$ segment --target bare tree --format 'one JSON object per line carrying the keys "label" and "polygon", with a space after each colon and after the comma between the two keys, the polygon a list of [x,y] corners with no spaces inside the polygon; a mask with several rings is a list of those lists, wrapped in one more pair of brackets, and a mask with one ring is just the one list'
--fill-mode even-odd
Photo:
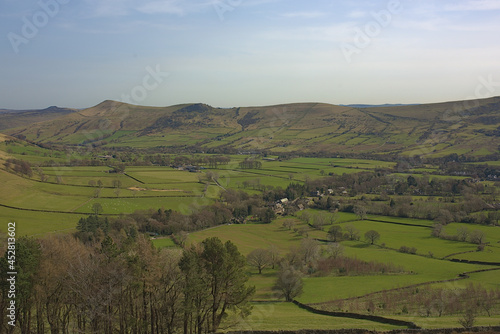
{"label": "bare tree", "polygon": [[287,302],[291,301],[296,297],[302,294],[303,290],[303,284],[302,277],[301,273],[292,266],[284,265],[278,274],[277,280],[274,286],[274,290],[278,291],[282,297],[284,297]]}
{"label": "bare tree", "polygon": [[480,230],[475,230],[471,232],[469,236],[470,242],[477,244],[482,244],[485,242],[485,238],[486,236],[484,232]]}
{"label": "bare tree", "polygon": [[327,252],[328,256],[335,259],[343,254],[344,248],[341,244],[334,242],[336,243],[329,243],[326,249],[326,254]]}
{"label": "bare tree", "polygon": [[367,209],[363,206],[356,205],[354,209],[354,213],[357,215],[360,220],[362,220],[366,219],[367,214],[366,210]]}
{"label": "bare tree", "polygon": [[457,228],[457,234],[458,240],[463,241],[461,242],[466,241],[469,234],[468,228],[464,226],[461,226]]}
{"label": "bare tree", "polygon": [[458,320],[459,322],[463,327],[468,329],[473,327],[475,322],[476,316],[475,311],[472,307],[468,307],[463,317]]}
{"label": "bare tree", "polygon": [[180,247],[184,247],[188,238],[189,234],[188,233],[184,231],[181,231],[174,235],[174,240]]}
{"label": "bare tree", "polygon": [[275,245],[270,245],[268,249],[271,256],[271,261],[272,269],[275,269],[276,263],[277,265],[280,258],[280,252],[277,246]]}
{"label": "bare tree", "polygon": [[283,227],[289,229],[287,230],[291,230],[295,225],[295,220],[293,219],[285,219],[282,224]]}
{"label": "bare tree", "polygon": [[351,224],[349,224],[344,227],[344,228],[348,234],[350,240],[357,240],[359,239],[359,235],[360,233],[358,229],[353,225]]}
{"label": "bare tree", "polygon": [[432,236],[438,237],[438,238],[442,236],[444,232],[444,228],[442,224],[438,223],[440,224],[434,224],[433,226],[432,233],[431,231]]}
{"label": "bare tree", "polygon": [[380,239],[380,235],[377,231],[373,230],[370,230],[366,232],[364,236],[365,236],[365,240],[369,241],[371,244],[372,245],[377,241]]}
{"label": "bare tree", "polygon": [[327,213],[319,212],[312,217],[312,224],[311,224],[314,228],[322,230],[323,226],[327,225],[329,222],[329,218]]}
{"label": "bare tree", "polygon": [[272,258],[272,256],[269,250],[263,249],[256,249],[252,251],[247,255],[247,261],[249,265],[258,269],[259,274],[261,274],[263,269],[269,266],[273,263]]}
{"label": "bare tree", "polygon": [[114,179],[112,183],[113,187],[116,188],[120,188],[122,186],[122,182],[118,179]]}
{"label": "bare tree", "polygon": [[301,241],[301,244],[299,249],[303,259],[304,263],[309,264],[313,262],[318,258],[320,249],[318,241],[315,240],[310,238],[306,238]]}

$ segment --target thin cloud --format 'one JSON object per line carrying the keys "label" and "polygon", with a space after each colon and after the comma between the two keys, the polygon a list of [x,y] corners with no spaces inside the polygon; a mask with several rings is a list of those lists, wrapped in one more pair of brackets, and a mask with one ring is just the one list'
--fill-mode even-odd
{"label": "thin cloud", "polygon": [[[237,7],[240,6],[245,7],[258,6],[267,4],[280,2],[284,0],[241,0],[239,1],[232,1],[237,4],[233,7]],[[223,2],[223,0],[215,0],[212,2],[218,3]]]}
{"label": "thin cloud", "polygon": [[326,13],[317,11],[308,11],[304,12],[295,12],[285,13],[281,15],[282,17],[291,18],[299,18],[310,19],[322,17],[326,16]]}
{"label": "thin cloud", "polygon": [[111,17],[132,15],[137,12],[150,15],[155,14],[185,15],[189,13],[194,12],[213,6],[214,0],[200,0],[194,1],[170,0],[165,0],[161,1],[157,0],[150,1],[130,0],[108,0],[104,1],[98,0],[86,0],[85,2],[94,17]]}
{"label": "thin cloud", "polygon": [[352,18],[362,18],[367,16],[368,15],[367,12],[363,11],[353,11],[349,13],[348,12],[347,17]]}
{"label": "thin cloud", "polygon": [[303,40],[304,41],[317,41],[333,43],[337,43],[344,42],[349,39],[349,31],[351,31],[354,24],[353,22],[347,22],[325,26],[315,26],[303,27],[295,29],[286,29],[270,31],[265,33],[264,37],[272,40],[295,41]]}
{"label": "thin cloud", "polygon": [[500,2],[496,0],[467,0],[469,1],[464,1],[448,5],[443,8],[448,11],[483,11],[496,10],[500,10]]}
{"label": "thin cloud", "polygon": [[140,7],[136,9],[142,13],[151,14],[167,14],[184,15],[187,9],[182,7],[182,2],[175,0],[171,1],[155,1],[147,3]]}

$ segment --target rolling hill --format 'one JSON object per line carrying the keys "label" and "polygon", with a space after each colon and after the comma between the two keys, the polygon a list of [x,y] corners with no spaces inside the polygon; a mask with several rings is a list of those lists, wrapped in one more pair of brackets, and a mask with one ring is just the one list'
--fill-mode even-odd
{"label": "rolling hill", "polygon": [[47,108],[39,110],[20,110],[0,109],[0,130],[18,127],[23,126],[27,126],[34,123],[42,121],[48,121],[77,111],[76,109],[66,108],[61,108],[54,106],[52,106]]}
{"label": "rolling hill", "polygon": [[24,123],[15,121],[15,113],[9,124],[15,125],[1,132],[15,136],[21,135],[32,141],[56,144],[73,145],[99,142],[100,145],[111,146],[196,148],[205,151],[228,148],[244,151],[262,151],[280,152],[301,151],[328,153],[383,153],[413,155],[441,156],[453,153],[475,156],[482,156],[498,153],[500,128],[500,97],[470,101],[459,101],[430,104],[369,107],[360,108],[319,103],[301,103],[259,107],[217,108],[202,103],[177,105],[166,107],[149,107],[132,105],[108,100],[88,109],[71,112],[58,117],[51,113],[49,119],[35,123]]}

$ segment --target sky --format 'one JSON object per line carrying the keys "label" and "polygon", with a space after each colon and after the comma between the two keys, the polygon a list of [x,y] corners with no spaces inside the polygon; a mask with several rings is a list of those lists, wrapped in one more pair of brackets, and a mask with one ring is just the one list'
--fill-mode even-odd
{"label": "sky", "polygon": [[206,103],[216,107],[251,106],[301,102],[318,102],[342,104],[426,103],[500,96],[500,0],[376,0],[368,1],[338,0],[32,0],[0,0],[0,108],[17,109],[33,109],[51,106],[82,108],[90,107],[108,99],[149,106],[166,106],[184,103]]}

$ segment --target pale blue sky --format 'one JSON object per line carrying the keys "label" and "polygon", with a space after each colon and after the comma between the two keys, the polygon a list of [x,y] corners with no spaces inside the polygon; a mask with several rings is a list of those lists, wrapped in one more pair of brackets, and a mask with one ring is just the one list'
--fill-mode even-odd
{"label": "pale blue sky", "polygon": [[[182,103],[201,102],[220,107],[264,105],[297,102],[321,102],[337,104],[362,103],[419,103],[457,100],[500,95],[500,1],[490,0],[353,1],[301,0],[59,0],[0,0],[0,108],[42,108],[51,105],[81,108],[92,106],[106,99],[127,100],[136,104],[164,106]],[[149,73],[160,72],[154,77]]]}

